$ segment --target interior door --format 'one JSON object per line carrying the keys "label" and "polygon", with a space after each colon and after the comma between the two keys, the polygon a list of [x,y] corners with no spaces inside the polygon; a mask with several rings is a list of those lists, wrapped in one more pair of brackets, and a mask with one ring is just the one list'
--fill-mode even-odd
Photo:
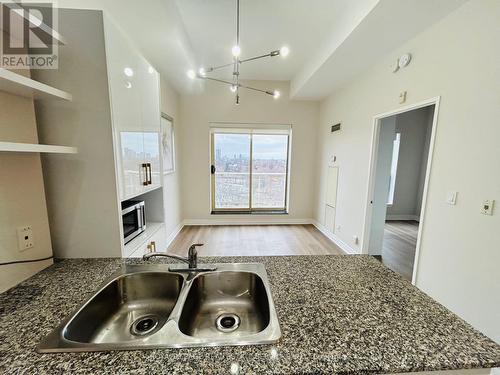
{"label": "interior door", "polygon": [[251,149],[251,134],[236,134],[214,133],[212,136],[212,179],[213,199],[212,206],[213,210],[224,211],[250,210],[250,171]]}
{"label": "interior door", "polygon": [[378,138],[377,155],[375,163],[374,186],[372,201],[372,210],[369,243],[369,255],[382,255],[385,222],[386,218],[388,195],[390,184],[392,158],[395,135],[396,117],[392,116],[381,120]]}

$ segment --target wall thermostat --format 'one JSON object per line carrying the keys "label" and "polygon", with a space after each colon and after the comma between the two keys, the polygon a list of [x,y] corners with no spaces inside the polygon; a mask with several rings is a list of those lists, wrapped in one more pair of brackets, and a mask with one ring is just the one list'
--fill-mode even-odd
{"label": "wall thermostat", "polygon": [[410,62],[412,57],[410,53],[406,53],[399,58],[398,62],[399,68],[403,68],[407,66]]}

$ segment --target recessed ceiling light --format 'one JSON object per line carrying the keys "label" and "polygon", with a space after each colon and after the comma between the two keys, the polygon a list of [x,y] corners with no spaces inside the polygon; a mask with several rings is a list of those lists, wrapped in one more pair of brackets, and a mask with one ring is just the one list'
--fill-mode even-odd
{"label": "recessed ceiling light", "polygon": [[154,68],[150,66],[148,68],[148,72],[151,74],[155,73],[154,72]]}
{"label": "recessed ceiling light", "polygon": [[127,67],[125,68],[124,69],[124,74],[128,77],[132,77],[134,74],[134,72],[132,68],[128,67]]}
{"label": "recessed ceiling light", "polygon": [[196,74],[194,70],[189,70],[187,71],[187,75],[190,79],[194,79],[196,76]]}

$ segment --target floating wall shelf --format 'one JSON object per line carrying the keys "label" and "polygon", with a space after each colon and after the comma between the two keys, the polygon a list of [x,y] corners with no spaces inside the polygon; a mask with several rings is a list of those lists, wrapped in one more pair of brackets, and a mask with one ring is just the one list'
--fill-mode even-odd
{"label": "floating wall shelf", "polygon": [[51,153],[70,154],[74,154],[78,153],[78,149],[75,147],[62,146],[54,145],[30,144],[26,143],[4,142],[0,142],[0,152],[17,152],[40,153]]}
{"label": "floating wall shelf", "polygon": [[8,93],[34,99],[54,99],[72,101],[72,95],[66,92],[18,74],[0,67],[0,90]]}

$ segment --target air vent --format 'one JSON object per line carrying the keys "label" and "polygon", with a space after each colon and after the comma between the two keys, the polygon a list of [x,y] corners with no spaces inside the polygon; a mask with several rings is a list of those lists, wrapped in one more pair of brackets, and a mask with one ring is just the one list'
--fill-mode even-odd
{"label": "air vent", "polygon": [[332,133],[340,130],[341,128],[341,124],[339,123],[331,126],[331,131]]}

